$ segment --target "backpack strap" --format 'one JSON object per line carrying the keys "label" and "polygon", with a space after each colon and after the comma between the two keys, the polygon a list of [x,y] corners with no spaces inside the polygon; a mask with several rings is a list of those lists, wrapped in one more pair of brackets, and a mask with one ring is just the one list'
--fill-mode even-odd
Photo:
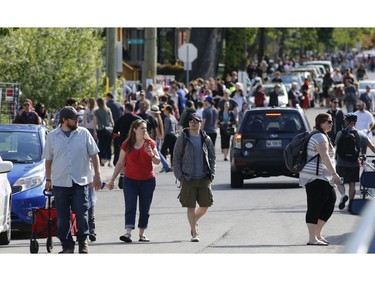
{"label": "backpack strap", "polygon": [[[313,160],[313,159],[317,158],[316,171],[316,175],[320,174],[319,173],[319,162],[320,156],[318,152],[316,155],[309,159],[306,163],[306,164]],[[316,130],[312,132],[311,131],[309,139],[314,135],[321,132],[318,131]],[[308,145],[308,142],[307,143]],[[306,148],[307,150],[307,147]]]}
{"label": "backpack strap", "polygon": [[[361,143],[361,139],[358,133],[358,130],[354,128],[353,129],[356,140],[356,144],[359,154],[363,153],[362,152]],[[363,154],[365,154],[364,152]]]}
{"label": "backpack strap", "polygon": [[320,157],[319,153],[317,154],[311,158],[306,162],[306,164],[313,160],[313,159],[318,158],[317,160],[316,171],[316,175],[318,175],[319,171],[319,161]]}

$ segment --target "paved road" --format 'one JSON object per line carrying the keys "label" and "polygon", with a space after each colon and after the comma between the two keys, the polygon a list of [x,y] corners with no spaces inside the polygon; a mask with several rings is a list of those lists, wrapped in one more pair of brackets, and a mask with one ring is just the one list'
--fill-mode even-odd
{"label": "paved road", "polygon": [[[298,187],[298,179],[283,177],[259,178],[245,181],[244,188],[240,189],[231,189],[229,184],[230,164],[223,161],[223,157],[219,149],[219,139],[216,145],[217,159],[217,175],[213,187],[215,199],[214,205],[200,223],[201,243],[190,243],[190,230],[187,222],[185,209],[181,208],[177,199],[178,191],[173,173],[160,173],[161,166],[155,168],[157,175],[157,185],[151,210],[150,224],[147,234],[152,242],[146,245],[141,245],[137,242],[129,245],[122,242],[117,238],[124,232],[124,203],[122,190],[116,189],[111,191],[104,189],[97,193],[96,215],[98,239],[95,243],[90,243],[90,253],[97,253],[337,253],[341,251],[345,241],[357,221],[357,217],[351,216],[346,212],[335,212],[331,222],[327,224],[327,234],[331,241],[331,247],[305,247],[307,235],[304,222],[304,217],[306,206],[304,189]],[[29,243],[28,236],[14,235],[11,244],[0,249],[1,253],[29,253]],[[110,178],[113,168],[101,167],[103,178]],[[307,111],[308,118],[312,120],[321,109],[312,109]],[[40,247],[40,253],[45,253],[45,239],[39,239]],[[56,254],[60,249],[56,239],[56,246],[52,252]]]}

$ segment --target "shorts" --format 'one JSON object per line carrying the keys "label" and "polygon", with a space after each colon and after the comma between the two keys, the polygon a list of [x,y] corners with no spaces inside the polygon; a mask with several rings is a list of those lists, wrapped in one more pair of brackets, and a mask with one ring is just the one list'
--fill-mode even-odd
{"label": "shorts", "polygon": [[202,179],[196,180],[192,180],[188,181],[184,180],[181,183],[181,188],[179,196],[179,200],[182,206],[182,207],[195,208],[197,201],[200,207],[208,207],[212,206],[213,202],[213,195],[211,187],[211,182],[207,177]]}
{"label": "shorts", "polygon": [[344,183],[357,182],[359,182],[359,178],[360,168],[358,167],[348,167],[336,166],[336,170],[339,176],[344,178]]}

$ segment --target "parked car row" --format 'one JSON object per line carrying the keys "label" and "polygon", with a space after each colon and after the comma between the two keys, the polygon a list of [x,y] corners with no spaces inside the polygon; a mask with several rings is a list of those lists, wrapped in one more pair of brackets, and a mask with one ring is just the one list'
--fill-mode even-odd
{"label": "parked car row", "polygon": [[[287,92],[289,91],[293,82],[297,83],[297,88],[300,90],[306,79],[309,83],[308,93],[310,102],[310,107],[315,107],[315,105],[319,103],[318,97],[322,90],[323,77],[327,71],[333,72],[332,62],[328,61],[311,61],[303,63],[304,64],[292,69],[288,72],[280,73],[280,78],[285,86]],[[270,75],[269,80],[272,81],[275,77],[274,73],[273,75]]]}

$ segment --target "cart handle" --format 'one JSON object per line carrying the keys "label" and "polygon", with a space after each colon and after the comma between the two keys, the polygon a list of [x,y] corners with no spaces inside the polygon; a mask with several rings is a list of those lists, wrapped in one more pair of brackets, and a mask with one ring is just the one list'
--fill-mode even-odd
{"label": "cart handle", "polygon": [[52,191],[48,191],[44,189],[43,192],[44,195],[49,197],[53,196],[53,195]]}
{"label": "cart handle", "polygon": [[364,155],[360,155],[359,158],[361,160],[366,161],[367,158],[375,158],[375,155],[370,155],[362,154]]}

